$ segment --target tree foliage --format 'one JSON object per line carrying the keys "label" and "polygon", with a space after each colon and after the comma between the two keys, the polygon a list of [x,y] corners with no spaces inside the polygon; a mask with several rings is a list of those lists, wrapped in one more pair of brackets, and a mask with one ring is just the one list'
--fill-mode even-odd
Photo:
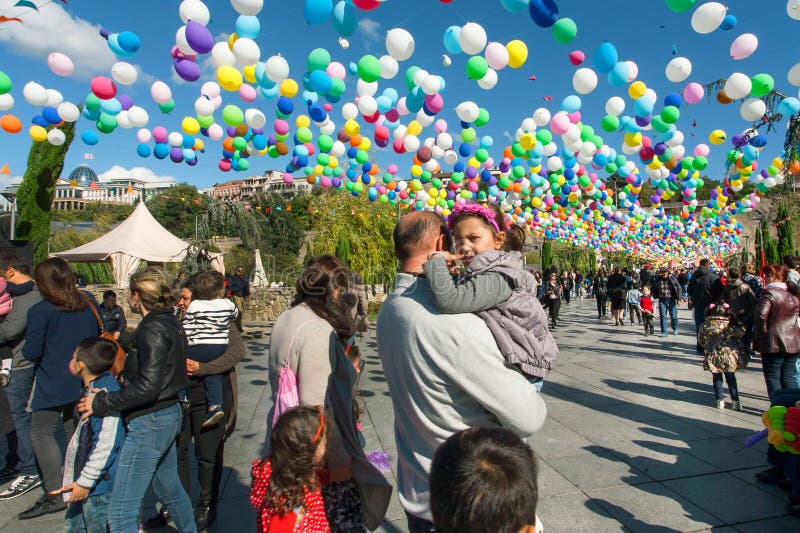
{"label": "tree foliage", "polygon": [[195,186],[185,183],[172,186],[166,194],[155,196],[147,202],[147,206],[154,218],[171,233],[183,239],[191,239],[195,237],[196,221],[198,226],[200,214],[207,212],[212,200],[206,195],[200,193]]}
{"label": "tree foliage", "polygon": [[781,200],[778,204],[776,217],[777,231],[777,250],[778,256],[781,260],[787,256],[793,256],[795,252],[794,231],[793,208],[796,208],[797,203],[793,198],[789,197]]}
{"label": "tree foliage", "polygon": [[765,218],[761,222],[756,234],[756,250],[757,260],[761,269],[766,264],[778,264],[782,262],[778,250],[778,241],[770,235],[769,221]]}
{"label": "tree foliage", "polygon": [[52,202],[56,183],[63,171],[65,157],[74,137],[75,123],[66,123],[60,127],[66,137],[65,142],[58,147],[47,142],[33,142],[28,157],[27,167],[17,194],[17,203],[19,215],[16,225],[16,239],[29,240],[33,242],[34,250],[34,263],[38,263],[46,259],[49,239]]}
{"label": "tree foliage", "polygon": [[[79,232],[73,229],[67,229],[56,233],[50,241],[50,252],[57,252],[71,249],[95,240],[107,232],[107,230],[97,228],[87,232]],[[71,266],[76,273],[85,275],[91,284],[113,284],[114,280],[112,266],[107,262],[99,263],[73,263]]]}
{"label": "tree foliage", "polygon": [[393,233],[397,219],[396,208],[386,204],[366,202],[361,199],[335,192],[321,194],[312,196],[310,204],[312,227],[315,237],[311,250],[314,255],[330,254],[338,257],[355,271],[361,274],[366,284],[385,283],[393,283],[395,270],[395,260],[393,242]]}
{"label": "tree foliage", "polygon": [[553,243],[549,240],[545,240],[542,246],[541,253],[541,266],[543,272],[549,271],[553,266]]}

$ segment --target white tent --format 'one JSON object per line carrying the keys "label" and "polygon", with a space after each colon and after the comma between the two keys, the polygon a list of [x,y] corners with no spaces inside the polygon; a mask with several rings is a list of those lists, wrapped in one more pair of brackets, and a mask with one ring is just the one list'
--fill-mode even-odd
{"label": "white tent", "polygon": [[267,287],[268,283],[266,275],[261,257],[260,250],[256,248],[255,253],[255,266],[252,277],[251,287]]}
{"label": "white tent", "polygon": [[140,202],[131,215],[113,230],[91,242],[70,250],[50,254],[72,262],[102,262],[108,260],[112,266],[116,287],[127,287],[130,275],[135,271],[142,260],[159,263],[180,262],[185,258],[189,244],[172,234],[158,223],[146,207],[144,202]]}

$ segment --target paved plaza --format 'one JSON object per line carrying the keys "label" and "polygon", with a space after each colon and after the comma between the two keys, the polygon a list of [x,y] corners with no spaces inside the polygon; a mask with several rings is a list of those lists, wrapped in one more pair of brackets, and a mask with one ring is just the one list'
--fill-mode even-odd
{"label": "paved plaza", "polygon": [[[563,324],[555,333],[561,352],[558,368],[548,377],[543,390],[548,409],[548,421],[531,442],[539,460],[539,513],[547,532],[595,532],[618,531],[647,532],[689,531],[742,532],[792,532],[800,530],[800,520],[785,514],[786,495],[776,487],[757,484],[753,475],[766,464],[764,441],[752,449],[743,448],[745,438],[761,427],[759,415],[768,405],[759,361],[737,374],[744,413],[715,410],[710,375],[702,369],[701,359],[694,352],[694,323],[685,307],[680,310],[680,335],[667,337],[643,337],[640,326],[615,327],[597,320],[594,300],[583,300],[562,306]],[[248,326],[248,356],[239,366],[239,418],[237,430],[226,445],[223,484],[218,520],[209,531],[242,533],[254,530],[254,514],[248,503],[250,461],[261,456],[270,392],[267,381],[269,326]],[[372,331],[361,342],[367,363],[360,385],[366,413],[362,421],[369,451],[383,449],[395,459],[392,407]],[[18,522],[15,515],[33,504],[39,492],[0,504],[0,532],[63,532],[63,520],[58,516]],[[381,532],[407,532],[402,510],[395,496]]]}

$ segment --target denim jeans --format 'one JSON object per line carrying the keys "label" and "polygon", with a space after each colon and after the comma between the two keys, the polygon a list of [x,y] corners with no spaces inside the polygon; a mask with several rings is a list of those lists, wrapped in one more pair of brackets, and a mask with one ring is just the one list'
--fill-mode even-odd
{"label": "denim jeans", "polygon": [[677,309],[677,302],[673,299],[659,299],[659,314],[661,331],[665,336],[668,332],[667,315],[668,313],[671,320],[672,330],[677,330],[678,326]]}
{"label": "denim jeans", "polygon": [[17,370],[12,370],[10,379],[5,391],[10,407],[16,431],[17,445],[16,451],[18,459],[16,467],[21,475],[38,475],[38,470],[31,437],[31,414],[27,408],[33,385],[35,368],[30,367]]}
{"label": "denim jeans", "polygon": [[68,504],[65,520],[65,529],[67,533],[77,533],[81,532],[92,533],[107,533],[108,529],[108,513],[111,496],[110,492],[95,496],[89,496],[85,501]]}
{"label": "denim jeans", "polygon": [[528,377],[528,381],[534,386],[538,393],[541,393],[543,385],[543,378],[539,377]]}
{"label": "denim jeans", "polygon": [[109,514],[109,523],[111,531],[123,533],[138,533],[138,519],[143,498],[152,481],[155,496],[168,507],[176,527],[180,533],[197,533],[191,502],[180,481],[177,468],[176,437],[180,431],[183,415],[179,404],[133,419],[128,424],[128,429],[118,462]]}
{"label": "denim jeans", "polygon": [[762,367],[767,389],[768,395],[772,400],[774,393],[782,389],[795,388],[795,375],[796,369],[795,364],[799,354],[768,354],[766,353],[762,355]]}
{"label": "denim jeans", "polygon": [[[724,377],[727,384],[732,401],[738,401],[739,399],[737,380],[734,372],[725,372]],[[717,400],[724,400],[723,379],[723,373],[712,373],[712,379],[715,396]]]}
{"label": "denim jeans", "polygon": [[[696,332],[699,333],[699,328],[703,323],[705,319],[705,306],[695,306],[693,312],[694,321],[696,326]],[[699,341],[696,345],[696,352],[701,354],[704,353],[704,349],[700,346]]]}
{"label": "denim jeans", "polygon": [[434,527],[433,523],[427,520],[410,514],[407,511],[406,513],[408,524],[409,533],[434,533]]}

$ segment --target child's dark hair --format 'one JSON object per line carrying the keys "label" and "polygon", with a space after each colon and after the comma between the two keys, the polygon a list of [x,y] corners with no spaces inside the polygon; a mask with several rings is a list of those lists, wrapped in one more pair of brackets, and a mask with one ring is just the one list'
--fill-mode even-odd
{"label": "child's dark hair", "polygon": [[193,279],[192,286],[192,293],[193,299],[204,300],[213,300],[219,298],[224,288],[225,281],[223,275],[218,272],[209,270],[200,273]]}
{"label": "child's dark hair", "polygon": [[441,445],[434,455],[429,480],[431,506],[436,533],[457,533],[473,531],[490,531],[500,533],[517,533],[525,526],[535,524],[538,495],[536,462],[531,448],[509,430],[498,428],[485,428],[475,427],[454,434]]}
{"label": "child's dark hair", "polygon": [[89,337],[80,341],[76,348],[76,360],[82,362],[90,373],[96,376],[111,369],[118,351],[117,347],[111,340],[100,337]]}
{"label": "child's dark hair", "polygon": [[322,466],[314,462],[314,456],[318,446],[324,441],[328,431],[327,421],[321,406],[301,406],[285,411],[279,418],[272,431],[270,439],[271,454],[269,458],[272,472],[266,496],[267,505],[281,516],[304,505],[304,487],[314,492],[319,484],[316,472]]}
{"label": "child's dark hair", "polygon": [[505,251],[513,251],[522,252],[526,241],[527,231],[521,226],[517,224],[512,224],[506,231],[506,236],[504,246]]}

